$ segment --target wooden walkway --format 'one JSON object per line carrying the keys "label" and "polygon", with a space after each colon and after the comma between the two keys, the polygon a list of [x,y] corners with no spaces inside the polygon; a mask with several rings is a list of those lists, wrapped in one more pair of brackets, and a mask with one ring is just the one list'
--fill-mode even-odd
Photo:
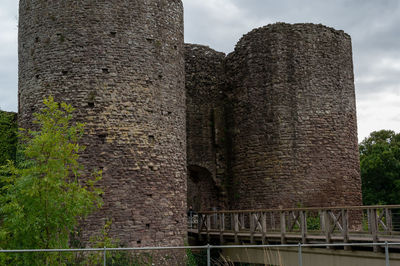
{"label": "wooden walkway", "polygon": [[256,244],[281,243],[346,243],[393,242],[400,243],[400,204],[379,206],[357,206],[314,208],[276,209],[229,211],[209,211],[199,212],[194,223],[189,223],[188,233],[202,240],[216,240],[222,244],[227,242]]}

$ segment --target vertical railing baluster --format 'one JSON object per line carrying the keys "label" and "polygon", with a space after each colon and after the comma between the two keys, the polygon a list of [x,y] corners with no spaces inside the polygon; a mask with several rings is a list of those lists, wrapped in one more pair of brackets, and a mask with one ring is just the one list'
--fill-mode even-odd
{"label": "vertical railing baluster", "polygon": [[212,215],[208,214],[206,216],[206,224],[207,222],[206,226],[207,240],[209,242],[210,242],[210,238],[211,222],[211,216]]}
{"label": "vertical railing baluster", "polygon": [[235,229],[234,224],[235,224],[234,215],[233,213],[229,213],[230,219],[230,230],[234,231],[234,227]]}
{"label": "vertical railing baluster", "polygon": [[392,226],[392,214],[390,209],[386,208],[385,207],[385,212],[386,224],[387,230],[386,230],[388,234],[392,234],[393,229]]}
{"label": "vertical railing baluster", "polygon": [[371,209],[367,209],[367,217],[368,229],[368,233],[372,234],[370,233],[372,233],[371,228]]}
{"label": "vertical railing baluster", "polygon": [[329,212],[332,210],[323,210],[322,213],[323,225],[326,241],[326,243],[330,244],[331,242],[331,225],[330,221]]}
{"label": "vertical railing baluster", "polygon": [[302,247],[301,243],[298,243],[298,265],[301,266],[303,265],[302,254]]}
{"label": "vertical railing baluster", "polygon": [[208,243],[207,246],[207,266],[211,266],[211,256],[210,251],[211,247]]}
{"label": "vertical railing baluster", "polygon": [[301,231],[302,243],[305,244],[306,242],[307,226],[307,224],[306,211],[301,210],[300,213],[300,223]]}
{"label": "vertical railing baluster", "polygon": [[106,266],[107,262],[105,261],[107,261],[106,257],[107,259],[106,251],[106,247],[104,246],[103,261],[103,265]]}
{"label": "vertical railing baluster", "polygon": [[[343,241],[344,243],[348,243],[349,241],[349,232],[348,215],[348,211],[347,209],[343,209],[341,210],[342,222],[342,231]],[[345,251],[346,250],[350,250],[352,248],[349,246],[344,246]]]}
{"label": "vertical railing baluster", "polygon": [[223,235],[225,228],[225,214],[223,213],[218,214],[220,215],[220,221],[219,219],[220,225],[219,224],[220,229],[220,243],[222,244],[224,243],[224,239]]}
{"label": "vertical railing baluster", "polygon": [[239,227],[239,214],[237,213],[232,214],[234,215],[234,233],[235,243],[239,243],[238,237]]}
{"label": "vertical railing baluster", "polygon": [[271,218],[271,228],[272,230],[276,230],[275,223],[275,217],[274,212],[270,212]]}
{"label": "vertical railing baluster", "polygon": [[281,244],[286,244],[286,213],[285,211],[281,211],[280,214],[280,223],[281,239]]}
{"label": "vertical railing baluster", "polygon": [[255,218],[254,213],[249,213],[249,217],[250,233],[250,243],[253,244],[254,244],[254,234],[256,226],[255,223]]}
{"label": "vertical railing baluster", "polygon": [[199,213],[198,214],[198,236],[200,241],[202,241],[203,238],[202,237],[201,231],[202,231],[204,220],[203,214]]}
{"label": "vertical railing baluster", "polygon": [[[375,209],[370,209],[370,218],[371,226],[370,230],[372,235],[373,243],[377,243],[378,241],[378,224],[377,209],[373,208]],[[379,246],[374,245],[373,248],[374,252],[378,252],[379,250]]]}
{"label": "vertical railing baluster", "polygon": [[262,215],[261,220],[262,218],[262,244],[266,244],[266,238],[267,228],[267,224],[266,220],[267,214],[266,212],[263,212],[259,215]]}
{"label": "vertical railing baluster", "polygon": [[385,241],[385,264],[386,266],[390,266],[389,256],[389,252],[388,243],[389,242]]}

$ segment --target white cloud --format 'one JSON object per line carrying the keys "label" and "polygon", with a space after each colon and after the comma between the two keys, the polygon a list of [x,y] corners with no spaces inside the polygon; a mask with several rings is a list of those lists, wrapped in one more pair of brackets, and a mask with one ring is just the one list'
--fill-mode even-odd
{"label": "white cloud", "polygon": [[399,94],[400,84],[397,91],[398,92],[390,92],[380,93],[378,92],[371,94],[371,97],[358,101],[357,105],[358,121],[359,141],[362,141],[366,137],[373,131],[377,131],[383,129],[390,129],[400,133],[400,92]]}
{"label": "white cloud", "polygon": [[2,0],[0,4],[0,110],[17,111],[17,75],[18,71],[17,66],[17,19],[18,1],[12,0]]}

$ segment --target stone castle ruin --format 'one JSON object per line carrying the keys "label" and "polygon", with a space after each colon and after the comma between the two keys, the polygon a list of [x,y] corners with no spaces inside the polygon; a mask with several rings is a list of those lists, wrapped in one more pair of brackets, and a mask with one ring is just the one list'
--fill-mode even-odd
{"label": "stone castle ruin", "polygon": [[76,119],[86,123],[86,134],[81,142],[87,147],[80,158],[87,172],[97,169],[103,169],[103,178],[100,183],[104,191],[104,207],[88,218],[85,226],[87,234],[98,231],[107,219],[113,219],[111,235],[127,246],[183,245],[186,234],[186,212],[188,204],[197,209],[246,209],[309,206],[361,205],[361,196],[351,42],[347,34],[321,25],[280,23],[253,30],[241,39],[232,53],[227,56],[202,45],[183,44],[183,7],[180,0],[94,1],[63,1],[20,0],[19,17],[19,122],[21,127],[31,127],[33,112],[38,111],[42,98],[52,95],[59,101],[64,101],[76,107]]}
{"label": "stone castle ruin", "polygon": [[253,30],[241,38],[233,52],[226,56],[207,47],[196,45],[185,45],[187,109],[188,185],[188,203],[202,209],[212,206],[229,208],[244,209],[307,206],[342,206],[350,204],[361,204],[361,196],[353,70],[350,35],[321,25],[278,23]]}

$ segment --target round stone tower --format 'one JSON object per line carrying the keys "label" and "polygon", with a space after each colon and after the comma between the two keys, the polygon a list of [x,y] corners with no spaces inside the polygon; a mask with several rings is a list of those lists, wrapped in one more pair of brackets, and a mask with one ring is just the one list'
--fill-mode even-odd
{"label": "round stone tower", "polygon": [[99,184],[104,190],[104,205],[102,209],[88,218],[84,227],[84,233],[92,234],[101,229],[107,218],[112,220],[111,235],[127,246],[182,245],[186,234],[186,156],[183,39],[183,7],[180,0],[148,0],[128,1],[120,0],[74,1],[56,0],[52,1],[30,0],[20,0],[19,33],[19,126],[29,127],[32,120],[32,113],[38,111],[42,98],[52,95],[59,101],[70,103],[76,108],[76,120],[86,123],[85,135],[82,142],[87,148],[80,158],[87,172],[97,169],[103,169],[103,178]]}
{"label": "round stone tower", "polygon": [[231,90],[232,110],[231,116],[233,121],[232,140],[233,159],[232,166],[233,177],[235,186],[233,208],[238,209],[261,208],[356,205],[361,204],[361,188],[357,142],[356,113],[351,41],[350,36],[344,33],[321,25],[278,23],[253,30],[239,41],[234,52],[228,55],[226,65],[227,88]]}

